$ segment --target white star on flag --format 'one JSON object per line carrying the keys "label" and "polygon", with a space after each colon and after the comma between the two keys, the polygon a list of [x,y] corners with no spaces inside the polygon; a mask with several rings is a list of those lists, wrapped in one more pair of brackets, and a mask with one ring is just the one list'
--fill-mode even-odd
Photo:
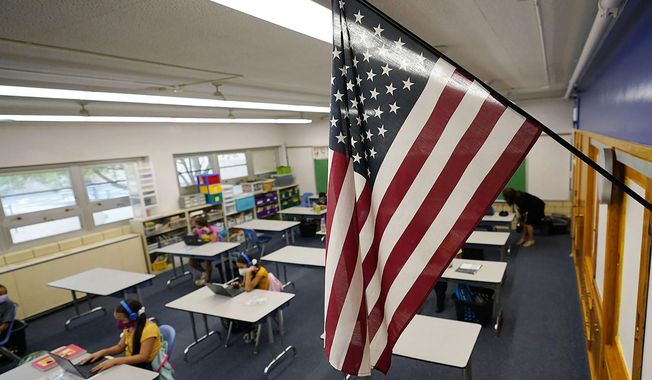
{"label": "white star on flag", "polygon": [[390,107],[390,112],[392,112],[396,114],[397,114],[397,110],[402,107],[400,107],[396,105],[396,102],[393,102],[395,103],[389,105]]}
{"label": "white star on flag", "polygon": [[403,89],[411,90],[411,87],[414,83],[411,82],[409,77],[406,79],[408,80],[402,81],[404,85]]}
{"label": "white star on flag", "polygon": [[338,143],[345,143],[346,136],[341,132],[343,131],[340,131],[339,135],[336,136],[336,137],[338,141]]}
{"label": "white star on flag", "polygon": [[370,94],[370,98],[372,99],[376,99],[377,101],[377,95],[381,94],[375,90],[377,89],[375,88],[370,91],[371,96]]}
{"label": "white star on flag", "polygon": [[385,30],[381,28],[380,24],[379,23],[377,27],[374,27],[374,35],[380,37],[382,32]]}
{"label": "white star on flag", "polygon": [[371,81],[373,81],[373,78],[377,75],[373,73],[373,69],[369,69],[371,70],[365,74],[367,74],[367,79]]}
{"label": "white star on flag", "polygon": [[389,86],[385,86],[387,90],[386,93],[386,94],[390,94],[393,95],[393,91],[397,88],[393,87],[393,83],[389,83],[391,84]]}
{"label": "white star on flag", "polygon": [[355,22],[361,23],[363,17],[364,17],[360,12],[359,10],[357,14],[354,14],[355,18]]}
{"label": "white star on flag", "polygon": [[378,135],[382,136],[384,138],[385,136],[384,135],[387,131],[388,130],[384,129],[384,125],[381,125],[380,129],[379,127],[378,130]]}
{"label": "white star on flag", "polygon": [[337,119],[333,116],[330,121],[331,125],[331,127],[336,127],[336,126],[338,119]]}
{"label": "white star on flag", "polygon": [[392,71],[392,70],[387,63],[385,66],[381,67],[382,71],[382,75],[385,75],[389,76],[389,72]]}

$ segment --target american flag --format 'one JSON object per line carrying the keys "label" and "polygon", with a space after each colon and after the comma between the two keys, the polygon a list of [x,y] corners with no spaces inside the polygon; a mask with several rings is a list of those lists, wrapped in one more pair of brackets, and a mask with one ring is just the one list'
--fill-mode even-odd
{"label": "american flag", "polygon": [[540,134],[536,123],[498,100],[473,77],[398,29],[384,17],[363,3],[353,0],[335,0],[333,4],[334,41],[332,59],[327,245],[325,281],[325,348],[330,364],[345,373],[362,376],[369,375],[372,367],[386,373],[390,367],[392,347],[420,307],[447,266],[523,159]]}

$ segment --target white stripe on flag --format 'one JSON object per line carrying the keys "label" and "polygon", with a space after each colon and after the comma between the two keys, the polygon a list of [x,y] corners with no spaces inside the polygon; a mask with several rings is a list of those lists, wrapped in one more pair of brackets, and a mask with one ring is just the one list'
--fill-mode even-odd
{"label": "white stripe on flag", "polygon": [[457,147],[460,141],[472,123],[489,93],[474,81],[449,120],[441,136],[419,172],[419,173],[389,221],[379,245],[379,256],[378,269],[375,273],[366,290],[367,294],[367,303],[370,310],[376,302],[380,294],[381,282],[381,275],[390,253],[412,220],[415,214],[421,207],[424,200]]}
{"label": "white stripe on flag", "polygon": [[456,68],[441,58],[435,64],[431,72],[426,85],[419,98],[410,112],[403,125],[389,148],[377,174],[372,195],[372,209],[375,215],[386,192],[401,164],[403,160],[420,134],[438,101],[441,94],[446,87]]}
{"label": "white stripe on flag", "polygon": [[[508,108],[500,118],[480,150],[467,168],[440,212],[435,219],[398,275],[388,293],[384,311],[385,323],[389,323],[392,319],[396,310],[405,297],[415,280],[419,276],[437,248],[448,234],[488,173],[505,150],[522,125],[525,118]],[[372,362],[374,358],[374,351],[382,351],[387,343],[387,330],[381,328],[372,341]]]}
{"label": "white stripe on flag", "polygon": [[[325,312],[328,311],[330,297],[332,289],[333,279],[339,262],[351,219],[355,203],[353,183],[353,165],[349,159],[348,168],[339,195],[335,209],[329,217],[333,218],[330,232],[327,236],[328,242],[328,254],[326,255],[325,276],[325,289],[324,293],[325,297]],[[343,351],[339,349],[331,350],[331,360],[337,356],[334,352],[341,353],[341,358],[342,362],[347,350]],[[324,319],[324,331],[326,331],[326,319]],[[341,368],[341,363],[336,367]]]}

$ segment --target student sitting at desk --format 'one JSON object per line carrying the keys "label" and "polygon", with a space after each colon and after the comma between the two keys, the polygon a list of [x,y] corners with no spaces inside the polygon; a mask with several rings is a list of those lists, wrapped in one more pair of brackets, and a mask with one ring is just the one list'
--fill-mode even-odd
{"label": "student sitting at desk", "polygon": [[9,298],[7,293],[7,289],[4,285],[0,285],[0,340],[4,338],[7,330],[8,330],[11,323],[15,317],[15,305]]}
{"label": "student sitting at desk", "polygon": [[244,290],[248,292],[255,289],[269,290],[270,281],[268,272],[264,267],[257,263],[255,259],[251,260],[245,253],[241,253],[236,262],[240,276],[242,277],[242,281],[233,283],[234,286],[241,286]]}
{"label": "student sitting at desk", "polygon": [[545,216],[545,203],[539,198],[528,193],[519,191],[511,188],[506,188],[503,192],[503,196],[508,205],[513,206],[515,205],[519,213],[523,227],[521,237],[517,244],[527,248],[535,244],[533,236],[534,234],[534,227],[540,226]]}
{"label": "student sitting at desk", "polygon": [[327,197],[326,193],[322,192],[320,192],[319,195],[319,197],[317,201],[317,205],[327,205]]}
{"label": "student sitting at desk", "polygon": [[137,300],[129,299],[131,300],[121,300],[114,312],[114,317],[117,322],[117,328],[122,331],[119,342],[115,345],[98,351],[92,354],[80,363],[94,362],[108,355],[114,356],[123,353],[124,357],[118,357],[102,362],[93,368],[94,372],[103,371],[113,366],[121,364],[127,364],[150,370],[154,369],[152,363],[157,357],[162,346],[162,342],[159,328],[155,323],[147,319],[145,312],[145,307]]}
{"label": "student sitting at desk", "polygon": [[[195,227],[192,232],[196,235],[201,237],[205,242],[216,242],[219,238],[217,229],[214,225],[210,225],[204,217],[197,217],[195,220]],[[204,286],[206,282],[211,280],[212,272],[212,261],[203,261],[195,259],[190,259],[189,264],[195,269],[201,272],[201,277],[195,281],[195,286]]]}

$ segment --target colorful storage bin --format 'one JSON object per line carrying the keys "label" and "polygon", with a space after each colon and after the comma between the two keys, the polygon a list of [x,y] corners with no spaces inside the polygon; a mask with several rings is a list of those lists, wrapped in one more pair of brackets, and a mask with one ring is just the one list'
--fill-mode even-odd
{"label": "colorful storage bin", "polygon": [[221,204],[223,200],[222,193],[219,193],[215,194],[206,194],[206,197],[207,203],[212,204]]}
{"label": "colorful storage bin", "polygon": [[198,185],[199,189],[199,192],[203,194],[215,194],[220,193],[222,192],[222,188],[221,184],[217,183],[219,184],[203,185]]}
{"label": "colorful storage bin", "polygon": [[221,182],[220,179],[220,175],[218,174],[205,174],[203,175],[198,175],[197,178],[197,184],[200,185],[207,185],[218,184]]}
{"label": "colorful storage bin", "polygon": [[255,204],[255,200],[253,195],[243,197],[235,199],[236,209],[238,211],[243,211],[248,210],[253,208]]}

